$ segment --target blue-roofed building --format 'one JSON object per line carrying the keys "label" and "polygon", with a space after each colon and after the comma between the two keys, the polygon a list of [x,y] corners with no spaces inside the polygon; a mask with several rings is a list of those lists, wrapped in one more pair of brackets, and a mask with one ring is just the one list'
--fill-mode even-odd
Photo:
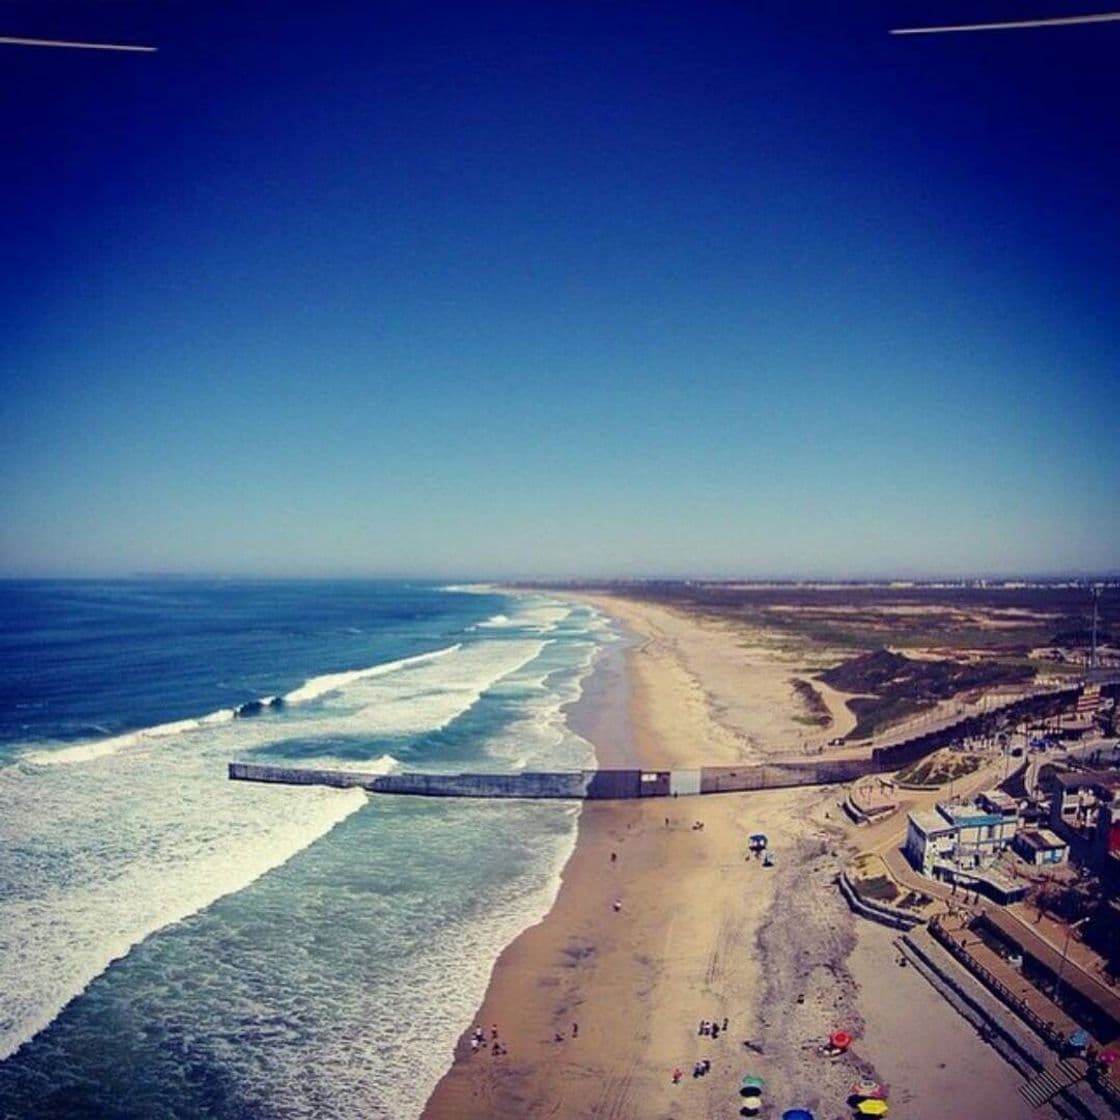
{"label": "blue-roofed building", "polygon": [[978,795],[973,802],[938,803],[935,811],[916,811],[908,814],[908,829],[905,850],[913,865],[927,875],[935,875],[938,864],[962,868],[985,867],[994,861],[995,857],[1012,843],[1020,824],[1017,801],[999,790],[990,790]]}

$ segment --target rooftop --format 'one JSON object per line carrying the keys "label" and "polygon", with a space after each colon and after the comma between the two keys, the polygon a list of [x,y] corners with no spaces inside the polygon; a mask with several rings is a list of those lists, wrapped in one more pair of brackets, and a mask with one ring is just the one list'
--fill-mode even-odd
{"label": "rooftop", "polygon": [[1006,818],[1002,812],[993,813],[972,803],[938,803],[938,809],[941,814],[955,825],[964,827],[1003,823]]}
{"label": "rooftop", "polygon": [[913,810],[908,815],[909,819],[926,835],[951,832],[955,828],[941,814],[933,810]]}
{"label": "rooftop", "polygon": [[1017,800],[1005,792],[997,789],[990,789],[982,792],[979,796],[987,801],[990,805],[1004,813],[1011,814],[1017,812],[1018,806]]}
{"label": "rooftop", "polygon": [[1068,844],[1049,829],[1032,830],[1020,831],[1019,837],[1023,843],[1038,851],[1057,850],[1067,848]]}

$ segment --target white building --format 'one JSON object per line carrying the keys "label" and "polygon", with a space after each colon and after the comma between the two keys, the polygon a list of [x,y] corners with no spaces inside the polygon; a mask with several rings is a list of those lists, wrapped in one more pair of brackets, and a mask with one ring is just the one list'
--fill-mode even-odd
{"label": "white building", "polygon": [[979,794],[973,803],[938,803],[935,811],[915,811],[908,814],[908,828],[905,850],[909,859],[924,874],[933,875],[936,863],[951,864],[959,868],[984,867],[991,863],[999,853],[1011,844],[1019,827],[1018,805],[1012,798],[996,789]]}

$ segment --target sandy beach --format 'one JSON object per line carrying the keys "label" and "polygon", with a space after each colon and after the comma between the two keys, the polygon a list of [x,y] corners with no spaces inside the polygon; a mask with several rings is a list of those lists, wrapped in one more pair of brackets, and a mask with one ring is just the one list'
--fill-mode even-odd
{"label": "sandy beach", "polygon": [[[749,1073],[766,1079],[766,1100],[777,1110],[801,1105],[820,1118],[845,1117],[848,1086],[859,1076],[906,1079],[907,1116],[945,1116],[944,1088],[954,1076],[983,1081],[1006,1117],[1020,1116],[1014,1076],[994,1051],[984,1048],[920,978],[911,975],[904,1005],[892,981],[899,968],[889,932],[856,923],[834,885],[848,835],[839,820],[836,790],[817,788],[643,802],[587,803],[582,810],[578,840],[552,911],[513,942],[498,960],[477,1022],[486,1033],[486,1049],[472,1053],[469,1030],[458,1044],[454,1065],[428,1101],[424,1120],[496,1117],[706,1118],[738,1115],[740,1078]],[[598,597],[595,604],[621,621],[633,637],[623,671],[617,662],[600,677],[595,705],[579,716],[604,765],[678,766],[753,761],[798,750],[807,741],[804,711],[789,678],[806,674],[806,655],[764,633],[693,618],[668,607]],[[818,1051],[831,1030],[851,1030],[857,1042],[841,1060],[830,1063]],[[747,836],[765,832],[776,860],[770,869],[746,855]],[[937,1048],[928,1046],[925,1015],[915,1016],[915,1002],[937,1005]],[[697,1033],[701,1018],[729,1024],[717,1039]],[[706,1076],[693,1077],[694,1064],[707,1058],[712,1065]],[[506,1053],[492,1053],[493,1029]]]}

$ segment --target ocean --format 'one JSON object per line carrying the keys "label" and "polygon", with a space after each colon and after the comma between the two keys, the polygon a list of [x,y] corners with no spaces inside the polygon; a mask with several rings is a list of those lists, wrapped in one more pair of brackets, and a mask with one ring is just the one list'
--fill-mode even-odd
{"label": "ocean", "polygon": [[[579,768],[593,763],[592,749],[565,719],[597,657],[619,640],[609,621],[590,608],[541,594],[395,583],[132,580],[0,583],[0,1116],[24,1118],[415,1118],[450,1061],[453,1044],[480,1004],[492,964],[505,944],[548,910],[575,838],[578,805],[374,797],[359,790],[281,787],[227,781],[226,764],[233,759],[378,771]],[[245,703],[284,698],[253,717],[234,714]]]}

